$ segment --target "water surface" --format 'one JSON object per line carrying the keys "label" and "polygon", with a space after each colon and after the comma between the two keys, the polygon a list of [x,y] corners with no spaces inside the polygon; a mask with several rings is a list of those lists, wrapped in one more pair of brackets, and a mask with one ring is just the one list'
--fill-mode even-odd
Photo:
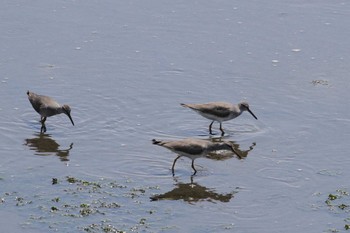
{"label": "water surface", "polygon": [[[0,10],[1,19],[0,98],[1,159],[0,166],[0,213],[1,225],[10,232],[84,232],[119,231],[168,232],[321,232],[336,228],[342,232],[347,216],[331,213],[324,202],[329,194],[338,189],[347,190],[349,177],[347,145],[349,140],[350,124],[348,106],[350,45],[348,28],[350,12],[347,1],[325,1],[313,2],[297,1],[243,2],[222,0],[213,2],[176,2],[52,1],[4,1]],[[171,166],[176,154],[151,144],[151,139],[181,139],[191,137],[209,139],[208,131],[209,121],[189,110],[181,107],[179,103],[197,103],[213,101],[237,102],[247,100],[259,121],[246,112],[236,119],[223,124],[226,134],[223,139],[231,141],[247,155],[242,161],[233,156],[225,159],[196,159],[197,175],[193,177],[189,159],[184,158],[177,161],[175,178],[171,173]],[[47,133],[40,134],[39,115],[32,109],[26,95],[27,90],[54,97],[59,103],[71,105],[74,127],[65,115],[51,117],[46,121]],[[214,124],[213,130],[219,134],[218,124]]]}

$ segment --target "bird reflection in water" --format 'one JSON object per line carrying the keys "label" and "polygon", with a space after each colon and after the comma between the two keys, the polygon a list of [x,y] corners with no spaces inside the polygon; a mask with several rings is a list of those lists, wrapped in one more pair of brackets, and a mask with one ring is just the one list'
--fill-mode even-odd
{"label": "bird reflection in water", "polygon": [[32,150],[36,151],[36,155],[42,156],[55,155],[59,157],[62,162],[68,162],[69,160],[68,158],[70,150],[73,148],[73,143],[70,144],[68,149],[59,149],[60,145],[53,139],[51,138],[50,134],[40,133],[36,133],[34,138],[27,139],[24,141],[26,141],[25,145],[26,145]]}
{"label": "bird reflection in water", "polygon": [[182,200],[187,202],[191,204],[197,202],[201,201],[218,202],[228,202],[235,196],[233,195],[239,192],[236,190],[232,191],[231,193],[223,194],[217,192],[213,189],[208,188],[200,185],[193,181],[193,176],[191,176],[191,183],[184,183],[178,182],[175,178],[176,187],[172,190],[163,194],[154,195],[150,197],[151,201],[168,200]]}

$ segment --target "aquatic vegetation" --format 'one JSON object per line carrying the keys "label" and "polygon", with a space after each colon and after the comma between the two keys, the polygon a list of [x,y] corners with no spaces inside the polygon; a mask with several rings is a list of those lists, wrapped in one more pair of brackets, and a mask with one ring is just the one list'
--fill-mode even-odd
{"label": "aquatic vegetation", "polygon": [[101,185],[100,184],[96,182],[92,182],[79,179],[73,177],[69,177],[68,175],[67,180],[70,183],[75,183],[85,186],[92,186],[97,188],[101,188]]}
{"label": "aquatic vegetation", "polygon": [[52,212],[60,210],[58,208],[53,206],[52,208],[51,206],[51,210]]}
{"label": "aquatic vegetation", "polygon": [[92,224],[82,229],[86,232],[96,232],[113,233],[125,233],[125,231],[121,231],[119,230],[114,226],[110,224],[104,225],[106,224]]}
{"label": "aquatic vegetation", "polygon": [[[43,185],[38,193],[23,196],[18,192],[6,192],[1,194],[0,199],[0,204],[10,207],[20,208],[29,214],[26,224],[34,225],[41,229],[47,227],[52,230],[62,232],[70,232],[73,224],[78,231],[91,232],[115,232],[119,233],[132,231],[137,232],[142,231],[149,226],[149,221],[148,216],[157,213],[153,208],[144,209],[141,216],[134,213],[145,200],[149,203],[150,190],[159,190],[158,186],[153,187],[147,186],[135,186],[133,182],[128,177],[119,182],[102,178],[95,180],[86,180],[71,176],[61,178],[57,177],[49,179],[47,183]],[[129,216],[130,220],[129,224],[124,224],[122,219],[118,220],[120,215],[125,216]],[[118,218],[116,222],[114,218]]]}
{"label": "aquatic vegetation", "polygon": [[58,184],[58,179],[56,178],[52,178],[52,185]]}
{"label": "aquatic vegetation", "polygon": [[[343,189],[339,189],[332,193],[328,194],[328,198],[325,201],[326,204],[330,212],[338,214],[339,213],[341,213],[343,217],[344,213],[348,217],[343,220],[347,223],[344,226],[345,231],[346,230],[350,230],[350,224],[348,224],[349,221],[350,223],[350,199],[349,192]],[[331,232],[339,232],[339,230],[337,229],[330,229]]]}
{"label": "aquatic vegetation", "polygon": [[31,200],[27,200],[23,197],[21,197],[17,196],[16,199],[16,206],[24,206],[28,204],[32,204],[32,201]]}

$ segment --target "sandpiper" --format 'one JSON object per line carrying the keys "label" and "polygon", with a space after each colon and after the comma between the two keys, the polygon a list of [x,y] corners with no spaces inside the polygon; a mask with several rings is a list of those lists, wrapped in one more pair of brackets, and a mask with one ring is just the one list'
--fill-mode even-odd
{"label": "sandpiper", "polygon": [[220,123],[220,131],[222,132],[221,137],[225,134],[224,130],[222,128],[222,122],[230,120],[235,118],[242,114],[242,112],[247,111],[256,119],[258,119],[257,118],[249,108],[249,104],[246,102],[241,102],[236,105],[230,103],[222,102],[209,102],[211,103],[197,104],[181,104],[182,106],[187,107],[193,110],[202,116],[210,120],[212,120],[211,124],[209,126],[209,133],[212,134],[212,126],[215,120],[216,121]]}
{"label": "sandpiper", "polygon": [[70,114],[71,110],[69,106],[67,105],[61,105],[59,104],[54,100],[50,97],[42,95],[39,95],[29,91],[27,91],[28,98],[34,109],[40,114],[42,127],[41,128],[41,132],[46,132],[46,129],[45,122],[47,118],[48,117],[63,113],[67,115],[69,118],[72,124],[74,125],[74,123]]}
{"label": "sandpiper", "polygon": [[223,150],[232,150],[241,160],[241,156],[234,150],[233,145],[229,142],[212,142],[207,140],[188,138],[188,139],[169,141],[161,141],[154,139],[152,140],[153,144],[161,146],[166,148],[178,154],[173,163],[172,168],[172,172],[174,176],[174,170],[175,164],[178,159],[183,156],[190,158],[192,162],[191,166],[194,171],[193,175],[197,174],[197,171],[194,166],[194,160],[198,158],[205,157],[209,153],[214,151]]}

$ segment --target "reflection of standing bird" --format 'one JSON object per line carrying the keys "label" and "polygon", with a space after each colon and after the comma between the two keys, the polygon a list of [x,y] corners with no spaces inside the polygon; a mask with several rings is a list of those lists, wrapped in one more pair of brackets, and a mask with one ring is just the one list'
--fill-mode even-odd
{"label": "reflection of standing bird", "polygon": [[48,117],[63,113],[67,115],[69,118],[72,124],[74,125],[74,123],[70,114],[71,110],[69,106],[67,105],[62,105],[62,106],[50,97],[36,94],[32,92],[28,91],[27,92],[28,98],[33,107],[41,116],[41,120],[40,122],[42,123],[41,132],[46,132],[46,129],[45,122],[47,118]]}
{"label": "reflection of standing bird", "polygon": [[152,140],[153,144],[162,146],[178,154],[178,157],[174,161],[172,167],[172,172],[174,176],[174,167],[177,160],[178,159],[183,156],[190,158],[192,161],[191,165],[194,171],[193,175],[195,175],[197,171],[194,166],[194,160],[201,157],[205,157],[208,153],[219,150],[230,150],[234,152],[240,158],[240,156],[234,149],[230,142],[221,142],[215,143],[210,141],[190,138],[188,139],[173,141],[159,141],[154,139]]}
{"label": "reflection of standing bird", "polygon": [[212,103],[196,104],[181,104],[182,106],[187,107],[195,111],[202,116],[210,120],[212,120],[211,124],[209,126],[209,131],[211,135],[212,133],[212,124],[216,121],[220,123],[220,130],[222,133],[222,137],[224,134],[224,132],[222,128],[222,122],[230,120],[235,118],[242,114],[243,111],[248,111],[256,120],[257,118],[249,108],[249,104],[247,102],[243,102],[239,103],[236,105],[228,103],[222,102],[210,102]]}
{"label": "reflection of standing bird", "polygon": [[42,156],[57,155],[60,159],[63,162],[67,162],[70,160],[68,159],[70,150],[73,148],[73,143],[70,144],[68,149],[60,149],[60,145],[48,134],[42,133],[38,133],[37,135],[36,133],[34,138],[29,138],[24,141],[26,141],[25,145],[26,145],[32,150],[34,150],[36,155]]}

